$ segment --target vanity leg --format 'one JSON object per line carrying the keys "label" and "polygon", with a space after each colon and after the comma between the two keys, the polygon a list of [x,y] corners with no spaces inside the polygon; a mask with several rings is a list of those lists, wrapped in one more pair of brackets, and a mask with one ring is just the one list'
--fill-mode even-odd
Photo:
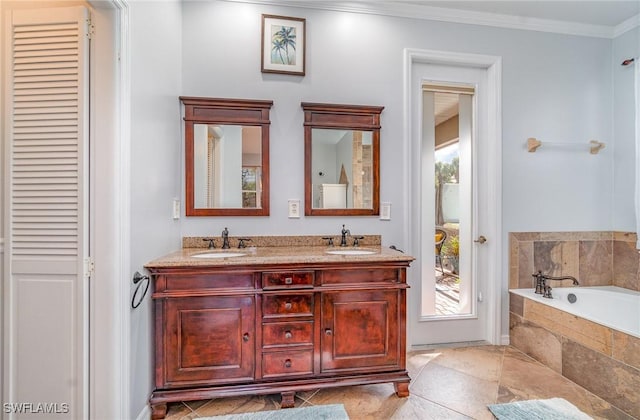
{"label": "vanity leg", "polygon": [[285,392],[281,392],[281,408],[293,408],[294,406],[294,400],[295,392],[289,391]]}
{"label": "vanity leg", "polygon": [[152,414],[151,418],[154,420],[164,419],[166,417],[167,411],[167,404],[165,403],[160,403],[158,404],[154,404],[151,406]]}
{"label": "vanity leg", "polygon": [[410,396],[409,395],[409,382],[395,382],[394,385],[395,391],[397,396],[401,398]]}

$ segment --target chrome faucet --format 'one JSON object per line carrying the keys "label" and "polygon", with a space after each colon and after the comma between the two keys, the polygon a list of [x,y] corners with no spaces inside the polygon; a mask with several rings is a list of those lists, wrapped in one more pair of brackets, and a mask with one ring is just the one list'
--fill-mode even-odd
{"label": "chrome faucet", "polygon": [[223,240],[222,249],[228,249],[230,248],[229,239],[229,232],[227,227],[223,230],[221,235]]}
{"label": "chrome faucet", "polygon": [[340,245],[341,247],[345,247],[347,246],[347,242],[346,239],[347,235],[351,236],[350,231],[347,229],[345,229],[345,225],[343,223],[341,233],[341,241]]}
{"label": "chrome faucet", "polygon": [[562,276],[558,277],[545,275],[539,270],[538,272],[531,275],[536,279],[535,294],[542,294],[543,297],[548,298],[552,298],[552,288],[546,282],[549,280],[561,281],[562,280],[572,280],[574,286],[579,286],[579,282],[575,277],[571,276]]}

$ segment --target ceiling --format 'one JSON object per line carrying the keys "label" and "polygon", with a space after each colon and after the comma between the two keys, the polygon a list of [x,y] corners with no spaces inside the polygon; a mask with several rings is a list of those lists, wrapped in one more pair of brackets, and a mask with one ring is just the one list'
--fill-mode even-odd
{"label": "ceiling", "polygon": [[611,26],[616,26],[640,14],[640,1],[636,0],[580,1],[573,0],[537,1],[524,0],[520,1],[464,1],[450,0],[428,1],[413,0],[396,2],[412,5],[443,8],[511,16],[570,22],[594,25]]}
{"label": "ceiling", "polygon": [[365,0],[347,1],[325,0],[229,0],[235,1],[318,9],[374,14],[490,26],[608,38],[614,38],[631,29],[640,25],[640,0],[468,0]]}

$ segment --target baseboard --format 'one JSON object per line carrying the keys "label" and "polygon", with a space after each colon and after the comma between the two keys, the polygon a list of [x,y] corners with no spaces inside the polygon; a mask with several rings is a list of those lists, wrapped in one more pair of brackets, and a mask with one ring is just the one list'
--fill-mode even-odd
{"label": "baseboard", "polygon": [[136,420],[147,420],[151,418],[151,411],[149,405],[145,405],[141,412],[140,412],[136,418]]}
{"label": "baseboard", "polygon": [[510,343],[510,338],[509,334],[506,334],[501,336],[501,345],[508,346]]}

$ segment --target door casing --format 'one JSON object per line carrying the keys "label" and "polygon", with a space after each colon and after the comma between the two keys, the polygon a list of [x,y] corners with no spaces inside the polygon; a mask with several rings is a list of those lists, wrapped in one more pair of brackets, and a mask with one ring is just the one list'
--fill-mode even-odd
{"label": "door casing", "polygon": [[[486,141],[483,145],[486,149],[488,158],[486,176],[488,183],[486,190],[487,207],[483,209],[483,235],[491,239],[487,250],[486,273],[487,278],[485,299],[489,307],[486,313],[485,341],[491,344],[508,344],[508,337],[501,337],[502,303],[501,293],[503,280],[502,271],[502,246],[501,211],[502,207],[501,186],[501,169],[502,165],[501,146],[502,141],[501,122],[501,78],[502,62],[501,57],[485,55],[416,49],[404,49],[404,145],[405,149],[404,170],[404,194],[407,199],[407,204],[404,211],[404,235],[408,242],[407,248],[412,255],[421,255],[420,229],[413,228],[421,224],[420,211],[413,210],[420,207],[420,177],[411,175],[420,173],[419,151],[419,142],[412,141],[414,121],[413,103],[417,92],[412,84],[414,65],[422,63],[440,65],[482,68],[487,71],[487,86]],[[408,298],[408,343],[412,346],[426,344],[421,338],[428,327],[428,322],[421,322],[420,301],[422,284],[421,275],[421,262],[417,259],[408,273],[408,281],[412,288]]]}

